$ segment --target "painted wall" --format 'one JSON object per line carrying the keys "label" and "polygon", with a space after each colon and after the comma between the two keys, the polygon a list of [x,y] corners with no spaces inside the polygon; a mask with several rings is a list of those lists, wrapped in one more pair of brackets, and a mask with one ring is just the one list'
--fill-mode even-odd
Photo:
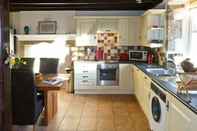
{"label": "painted wall", "polygon": [[31,34],[35,34],[38,33],[38,23],[39,21],[43,21],[52,20],[57,21],[57,34],[68,33],[75,33],[75,22],[73,18],[74,14],[75,16],[75,11],[38,11],[23,11],[21,12],[16,12],[10,13],[11,26],[16,28],[18,34],[19,33],[24,33],[24,26],[26,25],[30,26],[31,30]]}
{"label": "painted wall", "polygon": [[49,20],[53,20],[57,21],[57,33],[61,34],[64,33],[75,33],[76,31],[76,27],[75,20],[72,18],[75,16],[139,16],[143,14],[145,12],[143,11],[22,11],[20,12],[14,12],[10,13],[10,21],[11,21],[10,25],[15,28],[16,28],[17,32],[17,33],[22,34],[24,33],[24,26],[26,25],[30,26],[31,30],[30,34],[34,34],[38,33],[38,22],[40,21]]}

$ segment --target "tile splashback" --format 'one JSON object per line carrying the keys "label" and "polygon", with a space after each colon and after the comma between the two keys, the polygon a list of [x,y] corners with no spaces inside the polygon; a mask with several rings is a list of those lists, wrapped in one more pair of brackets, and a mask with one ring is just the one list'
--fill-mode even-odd
{"label": "tile splashback", "polygon": [[[87,46],[85,47],[74,47],[72,50],[73,61],[74,60],[96,60],[96,50],[100,47],[91,46]],[[113,46],[115,47],[106,48],[104,52],[105,53],[107,54],[108,58],[108,60],[119,60],[119,55],[122,53],[127,53],[128,55],[130,49],[131,50],[145,50],[149,51],[150,49],[149,47],[139,46]]]}

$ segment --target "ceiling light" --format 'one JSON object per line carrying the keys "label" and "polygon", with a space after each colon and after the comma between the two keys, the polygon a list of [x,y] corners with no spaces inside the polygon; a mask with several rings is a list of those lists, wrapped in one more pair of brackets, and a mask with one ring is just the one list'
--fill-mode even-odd
{"label": "ceiling light", "polygon": [[142,0],[136,0],[137,3],[141,4],[142,2]]}

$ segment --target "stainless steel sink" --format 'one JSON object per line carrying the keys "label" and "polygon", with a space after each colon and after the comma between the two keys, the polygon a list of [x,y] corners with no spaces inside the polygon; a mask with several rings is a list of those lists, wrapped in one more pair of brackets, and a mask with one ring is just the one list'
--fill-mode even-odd
{"label": "stainless steel sink", "polygon": [[169,70],[162,68],[147,68],[146,70],[147,72],[153,74],[151,75],[160,76],[172,76],[173,75]]}

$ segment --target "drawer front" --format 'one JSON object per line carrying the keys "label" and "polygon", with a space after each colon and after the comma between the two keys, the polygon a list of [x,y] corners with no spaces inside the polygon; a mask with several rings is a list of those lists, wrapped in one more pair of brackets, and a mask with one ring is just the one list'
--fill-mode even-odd
{"label": "drawer front", "polygon": [[77,64],[79,65],[75,65],[74,71],[76,72],[74,73],[96,73],[97,69],[96,71],[97,65],[98,64]]}
{"label": "drawer front", "polygon": [[83,80],[83,79],[87,80],[91,79],[89,80],[96,80],[96,74],[86,73],[82,74],[75,74],[75,78],[78,80]]}
{"label": "drawer front", "polygon": [[96,70],[91,70],[87,68],[85,69],[75,70],[75,74],[86,74],[91,73],[96,74]]}
{"label": "drawer front", "polygon": [[79,80],[77,83],[77,88],[80,89],[95,89],[96,87],[96,81],[94,80]]}

